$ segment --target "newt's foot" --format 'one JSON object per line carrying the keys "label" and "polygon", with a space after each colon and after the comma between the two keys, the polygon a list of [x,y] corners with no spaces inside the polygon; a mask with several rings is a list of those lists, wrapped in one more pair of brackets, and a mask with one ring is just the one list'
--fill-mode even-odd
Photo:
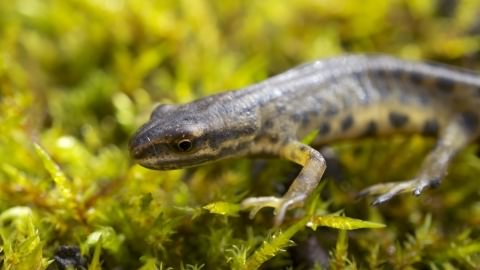
{"label": "newt's foot", "polygon": [[383,203],[391,199],[397,195],[410,192],[414,194],[415,196],[419,196],[425,188],[438,186],[440,182],[438,179],[424,180],[418,180],[414,179],[409,181],[399,182],[383,183],[374,185],[365,189],[358,193],[358,197],[373,196],[378,195],[372,203],[372,205],[378,205]]}
{"label": "newt's foot", "polygon": [[307,195],[301,194],[294,196],[285,196],[281,198],[271,196],[265,197],[253,197],[245,199],[241,204],[243,209],[250,209],[250,218],[252,218],[256,215],[259,210],[266,207],[270,207],[274,208],[274,212],[275,218],[274,222],[275,226],[279,226],[283,221],[287,210],[291,208],[300,207],[303,203]]}

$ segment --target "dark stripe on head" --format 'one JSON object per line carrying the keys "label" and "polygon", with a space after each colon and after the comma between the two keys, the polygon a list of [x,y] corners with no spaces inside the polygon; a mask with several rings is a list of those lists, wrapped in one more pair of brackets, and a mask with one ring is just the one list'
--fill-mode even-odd
{"label": "dark stripe on head", "polygon": [[210,147],[214,149],[218,148],[219,147],[223,144],[223,142],[230,140],[234,140],[237,138],[241,138],[247,136],[254,135],[255,131],[256,133],[256,128],[254,127],[244,126],[246,127],[239,127],[234,129],[222,130],[211,131],[206,135],[208,136],[203,136],[207,141]]}

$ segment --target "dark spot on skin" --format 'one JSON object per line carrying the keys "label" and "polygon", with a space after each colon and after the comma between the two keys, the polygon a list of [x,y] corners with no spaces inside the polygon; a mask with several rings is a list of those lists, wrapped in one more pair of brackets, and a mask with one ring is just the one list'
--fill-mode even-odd
{"label": "dark spot on skin", "polygon": [[408,116],[402,113],[396,112],[390,112],[389,115],[389,120],[392,126],[396,128],[400,128],[404,126],[408,121],[409,120]]}
{"label": "dark spot on skin", "polygon": [[410,81],[414,84],[420,85],[423,81],[423,75],[421,73],[415,72],[412,71],[409,75],[409,77]]}
{"label": "dark spot on skin", "polygon": [[353,125],[354,120],[352,116],[353,115],[349,115],[343,119],[341,123],[341,129],[342,131],[346,131],[352,127]]}
{"label": "dark spot on skin", "polygon": [[302,118],[301,114],[296,113],[292,115],[291,116],[291,120],[295,122],[299,122]]}
{"label": "dark spot on skin", "polygon": [[331,117],[337,114],[338,113],[338,109],[337,108],[332,106],[332,107],[327,108],[327,110],[325,112],[325,116],[330,117]]}
{"label": "dark spot on skin", "polygon": [[270,136],[269,139],[270,142],[274,144],[278,143],[279,141],[279,140],[278,136]]}
{"label": "dark spot on skin", "polygon": [[304,114],[302,117],[302,124],[303,126],[307,126],[310,122],[310,119],[308,115]]}
{"label": "dark spot on skin", "polygon": [[380,78],[384,78],[386,74],[385,69],[379,69],[372,71],[372,73],[373,75],[378,77]]}
{"label": "dark spot on skin", "polygon": [[307,126],[309,124],[310,120],[308,115],[307,114],[303,114],[298,113],[291,115],[291,120],[296,123],[302,122],[300,123],[304,126]]}
{"label": "dark spot on skin", "polygon": [[330,129],[330,124],[328,123],[323,123],[320,127],[319,131],[319,135],[327,135],[330,131],[331,127]]}
{"label": "dark spot on skin", "polygon": [[280,113],[286,112],[284,111],[286,110],[285,106],[281,105],[278,105],[275,107],[277,112]]}
{"label": "dark spot on skin", "polygon": [[269,129],[273,127],[273,122],[270,118],[269,120],[265,121],[264,126],[265,128]]}
{"label": "dark spot on skin", "polygon": [[365,136],[372,136],[376,134],[378,128],[376,122],[372,121],[369,121],[365,130],[363,134]]}
{"label": "dark spot on skin", "polygon": [[360,81],[362,78],[362,74],[361,76],[360,72],[353,72],[352,75],[352,77],[356,79],[358,81]]}
{"label": "dark spot on skin", "polygon": [[428,95],[424,94],[419,94],[418,98],[419,102],[421,105],[425,105],[429,104],[430,100],[430,97]]}
{"label": "dark spot on skin", "polygon": [[313,110],[308,113],[313,117],[315,117],[319,115],[319,111],[315,110]]}
{"label": "dark spot on skin", "polygon": [[442,92],[445,93],[451,93],[453,90],[455,86],[455,82],[447,78],[441,77],[439,78],[437,78],[437,80],[435,82],[436,87]]}
{"label": "dark spot on skin", "polygon": [[402,79],[403,74],[404,74],[402,70],[398,69],[394,69],[390,70],[391,77],[395,78],[399,80]]}
{"label": "dark spot on skin", "polygon": [[460,115],[462,124],[469,132],[473,132],[477,130],[479,122],[478,115],[473,112],[467,111],[468,112],[464,112]]}
{"label": "dark spot on skin", "polygon": [[436,178],[430,179],[429,183],[428,183],[429,185],[428,186],[432,188],[436,188],[441,184],[442,180],[441,178],[437,177]]}
{"label": "dark spot on skin", "polygon": [[432,119],[425,121],[425,122],[422,129],[422,134],[428,136],[433,136],[437,135],[439,127],[438,126],[438,122]]}
{"label": "dark spot on skin", "polygon": [[301,145],[299,149],[303,152],[307,151],[308,149],[306,146],[302,145]]}

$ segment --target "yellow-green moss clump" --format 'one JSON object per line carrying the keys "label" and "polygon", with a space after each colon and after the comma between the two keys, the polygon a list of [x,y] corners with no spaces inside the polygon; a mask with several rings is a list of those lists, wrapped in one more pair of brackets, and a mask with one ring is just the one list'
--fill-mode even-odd
{"label": "yellow-green moss clump", "polygon": [[[281,194],[298,169],[287,162],[275,161],[260,164],[246,160],[233,160],[182,171],[153,172],[131,163],[127,150],[127,139],[146,118],[155,102],[187,102],[206,95],[247,85],[306,61],[347,52],[382,52],[406,58],[436,60],[474,69],[480,68],[480,1],[442,0],[396,0],[248,1],[164,0],[160,1],[116,0],[5,0],[0,3],[0,263],[4,269],[158,269],[255,269],[261,265],[266,269],[419,269],[466,269],[480,266],[480,190],[479,185],[480,163],[473,146],[459,155],[444,185],[417,198],[402,196],[381,207],[370,207],[367,200],[355,200],[355,192],[374,183],[406,179],[414,174],[423,155],[434,142],[419,137],[366,140],[335,145],[342,168],[329,178],[304,210],[291,211],[285,224],[279,229],[271,228],[272,213],[264,210],[253,220],[238,209],[238,202],[249,194]],[[386,228],[343,231],[359,227],[376,227],[386,224]],[[314,231],[307,226],[327,225]]]}

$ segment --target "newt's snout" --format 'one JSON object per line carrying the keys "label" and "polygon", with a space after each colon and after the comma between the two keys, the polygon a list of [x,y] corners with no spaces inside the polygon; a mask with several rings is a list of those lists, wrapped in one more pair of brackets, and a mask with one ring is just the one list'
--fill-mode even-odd
{"label": "newt's snout", "polygon": [[138,131],[130,140],[129,143],[129,148],[130,156],[137,162],[148,157],[148,150],[149,146],[151,143],[149,137],[139,133]]}

